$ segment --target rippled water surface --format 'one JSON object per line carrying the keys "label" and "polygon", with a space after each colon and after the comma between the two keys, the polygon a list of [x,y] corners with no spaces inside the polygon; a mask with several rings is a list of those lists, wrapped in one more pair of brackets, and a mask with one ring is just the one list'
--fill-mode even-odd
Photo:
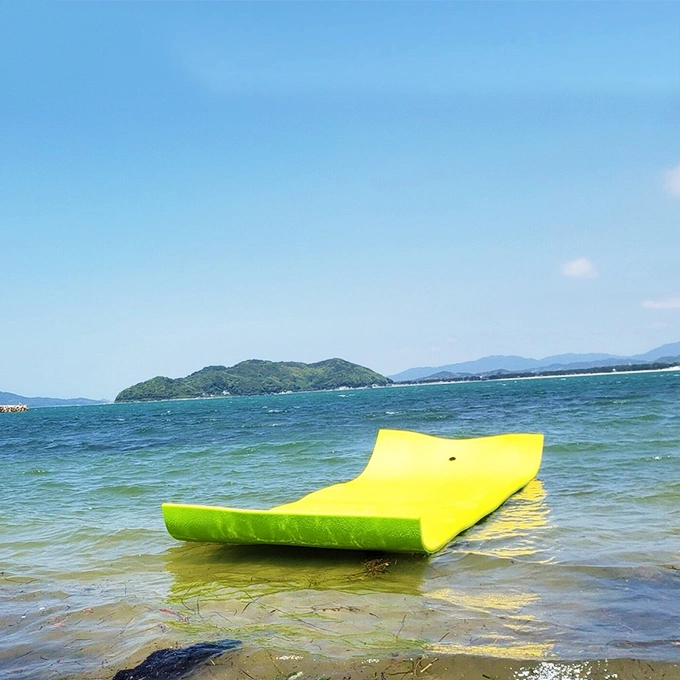
{"label": "rippled water surface", "polygon": [[[373,649],[424,650],[547,659],[642,658],[680,662],[680,372],[492,382],[223,399],[42,409],[0,416],[0,669],[9,678],[108,678],[116,668],[161,646],[228,637],[275,649],[343,656]],[[493,514],[433,557],[177,543],[164,530],[159,503],[169,501],[263,508],[292,500],[321,486],[351,478],[363,470],[380,427],[395,427],[451,437],[469,437],[523,431],[546,434],[540,477]]]}

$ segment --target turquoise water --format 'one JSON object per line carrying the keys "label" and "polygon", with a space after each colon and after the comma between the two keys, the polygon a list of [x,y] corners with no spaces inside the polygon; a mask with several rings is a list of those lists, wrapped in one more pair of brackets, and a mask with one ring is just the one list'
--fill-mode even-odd
{"label": "turquoise water", "polygon": [[[507,381],[206,400],[41,409],[0,415],[0,671],[8,678],[110,678],[113,670],[162,646],[228,637],[292,654],[303,650],[335,657],[366,654],[373,650],[451,652],[547,659],[590,659],[620,657],[680,661],[680,371],[636,374]],[[312,489],[353,477],[365,467],[379,427],[402,428],[451,437],[469,437],[509,432],[544,432],[546,441],[539,479],[434,557],[388,556],[342,552],[177,543],[165,532],[159,507],[162,500],[263,508],[295,499]]]}

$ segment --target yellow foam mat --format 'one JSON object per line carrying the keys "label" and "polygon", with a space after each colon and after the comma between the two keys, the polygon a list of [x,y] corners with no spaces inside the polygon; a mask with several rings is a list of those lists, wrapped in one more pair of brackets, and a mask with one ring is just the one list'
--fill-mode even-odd
{"label": "yellow foam mat", "polygon": [[320,489],[294,502],[263,510],[246,510],[222,507],[166,503],[161,507],[168,532],[179,540],[248,544],[260,543],[331,548],[433,553],[442,548],[457,535],[493,511],[536,476],[541,462],[543,439],[541,434],[509,434],[470,439],[450,439],[408,431],[384,429],[379,431],[372,455],[364,471],[353,480]]}

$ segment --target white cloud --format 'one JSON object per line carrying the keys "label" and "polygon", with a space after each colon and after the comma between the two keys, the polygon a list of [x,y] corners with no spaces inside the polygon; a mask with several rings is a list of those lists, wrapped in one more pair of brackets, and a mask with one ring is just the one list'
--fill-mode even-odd
{"label": "white cloud", "polygon": [[647,300],[642,303],[642,307],[649,309],[663,310],[670,309],[680,309],[680,297],[670,297],[654,300]]}
{"label": "white cloud", "polygon": [[585,279],[591,279],[597,277],[597,272],[592,262],[586,258],[579,258],[564,263],[560,270],[563,275],[570,278]]}
{"label": "white cloud", "polygon": [[670,169],[665,172],[665,178],[664,187],[667,193],[673,196],[680,197],[680,164],[674,168]]}

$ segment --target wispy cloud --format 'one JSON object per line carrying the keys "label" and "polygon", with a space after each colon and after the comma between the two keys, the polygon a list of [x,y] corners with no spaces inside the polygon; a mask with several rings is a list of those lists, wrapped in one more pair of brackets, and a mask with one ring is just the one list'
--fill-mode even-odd
{"label": "wispy cloud", "polygon": [[642,307],[649,309],[663,310],[674,309],[680,309],[680,297],[669,297],[653,300],[647,300],[642,303]]}
{"label": "wispy cloud", "polygon": [[597,277],[597,272],[593,263],[587,258],[578,258],[566,262],[561,266],[560,270],[563,275],[570,278],[583,279],[591,279]]}
{"label": "wispy cloud", "polygon": [[668,195],[680,197],[680,165],[677,166],[664,172],[664,187]]}

